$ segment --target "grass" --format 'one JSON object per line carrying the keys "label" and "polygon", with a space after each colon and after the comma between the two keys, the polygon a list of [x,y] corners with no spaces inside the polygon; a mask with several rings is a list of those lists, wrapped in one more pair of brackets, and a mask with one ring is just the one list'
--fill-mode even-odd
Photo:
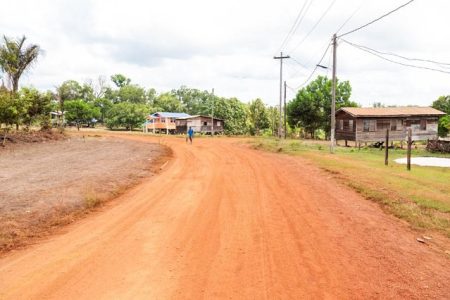
{"label": "grass", "polygon": [[[353,189],[366,198],[379,203],[384,210],[398,217],[407,221],[415,228],[436,230],[450,237],[450,168],[428,167],[423,167],[412,165],[411,171],[406,171],[406,165],[395,164],[394,160],[406,156],[406,149],[389,149],[389,166],[384,166],[384,152],[378,149],[365,147],[360,149],[347,147],[337,147],[334,155],[330,154],[328,143],[319,141],[287,140],[280,140],[272,138],[257,138],[249,141],[254,148],[274,152],[301,156],[310,160],[319,167],[332,174],[337,180]],[[417,149],[413,149],[412,156],[429,156],[450,158],[449,154],[428,153],[420,144]]]}

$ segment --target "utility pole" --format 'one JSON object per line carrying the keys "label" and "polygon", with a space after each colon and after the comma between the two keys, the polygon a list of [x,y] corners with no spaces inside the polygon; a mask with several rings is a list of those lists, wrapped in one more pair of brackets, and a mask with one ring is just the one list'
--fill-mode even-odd
{"label": "utility pole", "polygon": [[284,83],[284,139],[288,138],[287,137],[287,116],[286,99],[286,91],[287,85],[285,80]]}
{"label": "utility pole", "polygon": [[330,152],[334,154],[335,142],[335,114],[336,92],[336,58],[337,38],[336,34],[334,34],[332,39],[333,51],[333,58],[332,79],[332,94],[331,115],[331,125],[330,144]]}
{"label": "utility pole", "polygon": [[212,88],[212,105],[211,122],[211,135],[213,138],[214,134],[214,88]]}
{"label": "utility pole", "polygon": [[282,107],[283,89],[282,70],[283,63],[283,59],[286,59],[291,57],[289,56],[283,56],[283,52],[281,52],[279,57],[275,56],[274,55],[274,59],[279,59],[280,61],[280,95],[279,112],[279,116],[278,133],[278,137],[281,138],[282,124]]}

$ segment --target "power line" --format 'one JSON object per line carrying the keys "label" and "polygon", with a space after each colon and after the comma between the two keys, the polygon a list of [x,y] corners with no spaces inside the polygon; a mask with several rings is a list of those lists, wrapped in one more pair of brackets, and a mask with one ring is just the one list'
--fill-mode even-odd
{"label": "power line", "polygon": [[353,12],[345,21],[339,28],[336,32],[336,33],[340,33],[338,32],[348,23],[361,8],[362,6],[362,2],[361,5],[354,10]]}
{"label": "power line", "polygon": [[315,29],[320,23],[324,17],[325,17],[332,7],[335,4],[336,0],[333,0],[321,16],[318,20],[310,30],[298,44],[290,51],[291,53],[295,51],[309,36]]}
{"label": "power line", "polygon": [[[283,48],[283,47],[287,45],[292,37],[295,33],[302,22],[313,1],[306,0],[303,5],[292,26],[282,43],[277,52],[280,52]],[[302,14],[305,8],[306,6],[306,9],[302,17]],[[309,5],[307,5],[308,3],[309,2]]]}
{"label": "power line", "polygon": [[304,82],[295,88],[297,90],[304,86],[312,77],[319,66],[326,55],[328,51],[331,44],[329,42],[327,46],[327,47],[320,60],[319,61],[315,66],[313,70]]}
{"label": "power line", "polygon": [[446,68],[450,67],[450,63],[440,62],[432,60],[427,59],[415,58],[411,58],[400,55],[390,52],[384,52],[373,49],[365,46],[352,43],[343,39],[342,38],[343,41],[348,43],[352,45],[353,46],[363,48],[377,53],[381,55],[387,55],[392,56],[406,60],[411,61],[416,61],[421,62],[432,63],[440,66],[444,68]]}
{"label": "power line", "polygon": [[420,69],[422,69],[439,72],[443,73],[450,74],[450,71],[446,71],[438,69],[423,66],[419,66],[400,62],[387,58],[379,54],[378,51],[365,46],[360,46],[352,43],[343,39],[341,39],[341,40],[350,45],[356,48],[371,54],[380,58],[387,61],[404,66]]}
{"label": "power line", "polygon": [[415,0],[411,0],[407,2],[383,15],[375,19],[370,22],[363,25],[345,33],[338,36],[338,38],[342,37],[349,34],[353,33],[366,27],[374,23],[391,14],[408,5],[414,1]]}

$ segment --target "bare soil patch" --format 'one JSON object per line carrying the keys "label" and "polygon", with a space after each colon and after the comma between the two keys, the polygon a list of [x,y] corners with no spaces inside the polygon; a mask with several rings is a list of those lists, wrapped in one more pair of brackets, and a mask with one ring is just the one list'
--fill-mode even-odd
{"label": "bare soil patch", "polygon": [[153,175],[168,158],[168,149],[157,144],[116,138],[96,136],[78,137],[79,136],[60,141],[50,141],[50,139],[39,139],[41,143],[17,145],[0,150],[0,253],[27,244],[35,238],[47,235],[56,227],[70,223],[88,211],[98,206],[107,200],[113,198],[142,179]]}

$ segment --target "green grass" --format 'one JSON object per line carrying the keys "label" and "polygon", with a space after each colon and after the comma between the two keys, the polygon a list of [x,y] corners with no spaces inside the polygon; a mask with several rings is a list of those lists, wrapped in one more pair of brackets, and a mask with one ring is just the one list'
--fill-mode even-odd
{"label": "green grass", "polygon": [[[360,149],[347,147],[337,147],[334,155],[329,153],[329,143],[321,141],[293,140],[280,140],[272,138],[256,138],[249,141],[254,148],[263,150],[292,155],[298,155],[308,159],[324,170],[332,174],[337,180],[350,187],[365,197],[380,204],[384,210],[407,221],[415,228],[430,229],[439,231],[450,237],[450,168],[428,167],[423,167],[412,165],[411,171],[406,171],[406,165],[401,165],[394,162],[396,158],[406,157],[406,149],[389,149],[389,166],[384,166],[384,150],[365,147]],[[418,145],[418,149],[413,149],[412,156],[429,156],[450,158],[449,154],[430,153],[423,149],[423,145]]]}

